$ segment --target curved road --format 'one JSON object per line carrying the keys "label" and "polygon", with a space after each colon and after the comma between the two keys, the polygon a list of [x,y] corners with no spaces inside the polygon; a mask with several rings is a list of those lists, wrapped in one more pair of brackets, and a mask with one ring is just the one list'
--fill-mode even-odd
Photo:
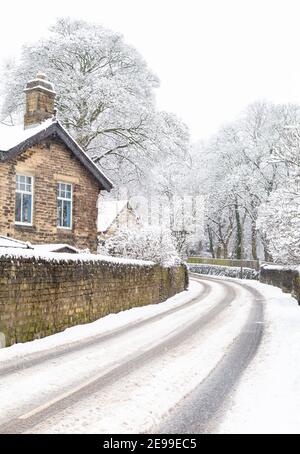
{"label": "curved road", "polygon": [[242,285],[253,295],[253,304],[246,322],[241,331],[240,335],[235,339],[228,352],[216,366],[209,376],[182,401],[178,403],[171,415],[153,431],[157,433],[175,433],[186,434],[191,433],[195,434],[212,433],[214,429],[225,410],[224,405],[228,399],[235,385],[255,355],[261,341],[263,333],[263,297],[258,291],[246,285]]}
{"label": "curved road", "polygon": [[[204,276],[191,275],[192,279],[200,283],[200,290],[198,295],[190,301],[139,321],[129,323],[116,330],[44,352],[29,355],[12,363],[0,366],[0,433],[49,432],[55,431],[61,421],[69,418],[71,427],[76,433],[76,425],[73,426],[73,419],[80,420],[81,414],[78,409],[83,402],[93,402],[84,406],[94,405],[94,400],[104,398],[109,406],[110,391],[121,393],[124,379],[138,383],[142,390],[144,368],[151,366],[152,374],[159,373],[161,365],[171,360],[174,355],[180,358],[188,346],[201,350],[216,330],[224,329],[236,312],[247,311],[245,321],[239,328],[239,333],[234,336],[205,378],[199,382],[187,396],[183,394],[176,404],[147,430],[155,433],[200,433],[211,432],[225,413],[227,400],[248,364],[254,356],[259,345],[263,332],[263,298],[257,291],[246,285],[228,280],[222,280]],[[176,378],[169,376],[170,383]]]}

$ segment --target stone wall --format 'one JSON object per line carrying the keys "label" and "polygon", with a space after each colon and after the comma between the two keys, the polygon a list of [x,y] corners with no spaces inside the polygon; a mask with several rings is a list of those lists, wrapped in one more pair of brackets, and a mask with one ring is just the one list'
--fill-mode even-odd
{"label": "stone wall", "polygon": [[107,261],[92,255],[90,260],[78,260],[75,256],[68,258],[73,254],[64,254],[63,258],[51,260],[39,257],[0,257],[0,332],[5,335],[7,345],[31,340],[56,333],[74,325],[91,322],[106,315],[139,306],[159,303],[188,287],[187,272],[184,265],[172,268],[164,268],[158,265],[154,265],[149,262]]}
{"label": "stone wall", "polygon": [[295,297],[300,305],[300,272],[299,267],[278,266],[274,265],[263,265],[260,270],[260,282],[268,284],[281,288],[283,292],[290,293]]}
{"label": "stone wall", "polygon": [[[83,165],[78,161],[67,147],[57,140],[48,140],[25,151],[16,158],[5,162],[0,162],[0,235],[9,236],[24,241],[29,241],[33,243],[66,243],[82,249],[88,248],[94,252],[97,248],[97,202],[100,189],[99,184]],[[15,225],[15,198],[16,174],[33,176],[33,226]],[[72,230],[57,228],[57,182],[63,182],[72,184],[73,190]]]}

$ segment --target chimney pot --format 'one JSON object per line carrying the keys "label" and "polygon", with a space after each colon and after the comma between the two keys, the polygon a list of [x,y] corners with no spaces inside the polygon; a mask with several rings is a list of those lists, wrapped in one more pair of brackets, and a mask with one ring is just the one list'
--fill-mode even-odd
{"label": "chimney pot", "polygon": [[39,71],[36,76],[36,79],[39,79],[46,80],[46,76],[45,73],[41,72],[42,71]]}

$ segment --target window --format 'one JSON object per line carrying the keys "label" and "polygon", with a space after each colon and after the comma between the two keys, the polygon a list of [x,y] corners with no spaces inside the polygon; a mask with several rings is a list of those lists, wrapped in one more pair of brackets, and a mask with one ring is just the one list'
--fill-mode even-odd
{"label": "window", "polygon": [[61,228],[72,229],[72,185],[65,183],[58,183],[57,186],[57,226]]}
{"label": "window", "polygon": [[18,224],[23,224],[32,225],[32,221],[33,191],[33,177],[21,175],[16,175],[16,199],[15,222]]}

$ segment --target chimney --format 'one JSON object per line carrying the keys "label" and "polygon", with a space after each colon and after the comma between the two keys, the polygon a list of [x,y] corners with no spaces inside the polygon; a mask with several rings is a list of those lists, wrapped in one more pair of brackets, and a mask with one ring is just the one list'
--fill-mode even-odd
{"label": "chimney", "polygon": [[24,91],[26,94],[26,111],[24,117],[24,130],[35,126],[50,118],[52,118],[55,114],[55,109],[54,105],[56,93],[55,93],[53,85],[46,78],[45,74],[38,72],[35,79],[28,82]]}

